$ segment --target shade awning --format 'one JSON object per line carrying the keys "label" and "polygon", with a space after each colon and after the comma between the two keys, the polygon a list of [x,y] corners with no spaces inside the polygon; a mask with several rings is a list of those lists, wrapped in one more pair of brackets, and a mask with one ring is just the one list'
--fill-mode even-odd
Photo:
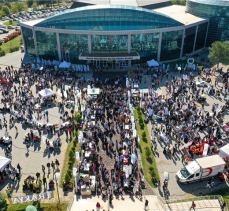
{"label": "shade awning", "polygon": [[45,97],[49,97],[54,95],[57,94],[50,89],[45,88],[45,89],[40,91],[39,94],[40,96]]}
{"label": "shade awning", "polygon": [[11,160],[5,157],[0,156],[0,171],[6,167],[11,161]]}
{"label": "shade awning", "polygon": [[149,61],[147,61],[148,66],[159,66],[158,62],[153,59]]}
{"label": "shade awning", "polygon": [[70,68],[71,65],[72,64],[65,61],[63,62],[59,65],[59,68]]}

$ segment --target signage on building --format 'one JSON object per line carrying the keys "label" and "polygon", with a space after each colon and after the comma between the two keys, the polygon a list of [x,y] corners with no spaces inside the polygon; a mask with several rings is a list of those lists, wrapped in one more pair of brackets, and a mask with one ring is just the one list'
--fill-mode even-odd
{"label": "signage on building", "polygon": [[89,57],[79,56],[79,60],[97,60],[102,61],[100,60],[105,61],[121,60],[135,60],[140,59],[140,56],[120,57]]}

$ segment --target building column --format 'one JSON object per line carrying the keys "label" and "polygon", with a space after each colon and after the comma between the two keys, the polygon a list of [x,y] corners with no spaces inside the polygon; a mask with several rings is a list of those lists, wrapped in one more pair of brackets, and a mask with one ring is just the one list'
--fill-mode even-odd
{"label": "building column", "polygon": [[91,35],[88,35],[88,53],[91,54],[92,53],[91,42]]}
{"label": "building column", "polygon": [[33,30],[34,46],[35,44],[36,57],[39,57],[37,45],[36,35],[34,27],[32,30]]}
{"label": "building column", "polygon": [[199,25],[196,26],[195,40],[194,40],[193,53],[195,50],[196,42],[198,31],[198,27]]}
{"label": "building column", "polygon": [[59,34],[60,33],[56,32],[56,38],[57,42],[58,52],[59,61],[61,61],[61,50],[60,43]]}
{"label": "building column", "polygon": [[186,31],[185,27],[183,31],[182,42],[181,47],[180,58],[181,58],[183,54],[184,40],[186,35],[185,34],[185,29]]}
{"label": "building column", "polygon": [[128,34],[128,54],[132,53],[131,52],[131,34]]}
{"label": "building column", "polygon": [[26,54],[27,52],[27,50],[25,40],[23,34],[23,27],[21,27],[21,32],[23,44],[24,46],[24,50]]}
{"label": "building column", "polygon": [[206,34],[204,47],[205,47],[208,35],[209,24],[210,22],[209,20],[208,24]]}
{"label": "building column", "polygon": [[161,48],[162,36],[162,32],[160,32],[159,35],[158,49],[157,57],[157,61],[159,64],[160,60]]}
{"label": "building column", "polygon": [[131,67],[131,60],[128,60],[128,67]]}

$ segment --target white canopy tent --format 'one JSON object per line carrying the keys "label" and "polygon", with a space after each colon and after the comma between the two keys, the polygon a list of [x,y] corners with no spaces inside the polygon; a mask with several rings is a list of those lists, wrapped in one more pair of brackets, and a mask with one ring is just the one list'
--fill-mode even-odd
{"label": "white canopy tent", "polygon": [[226,145],[221,148],[220,149],[220,155],[222,158],[226,158],[229,159],[229,144]]}
{"label": "white canopy tent", "polygon": [[70,68],[71,65],[72,64],[65,61],[63,62],[59,65],[59,68]]}
{"label": "white canopy tent", "polygon": [[43,97],[49,97],[54,95],[57,94],[50,89],[44,88],[46,89],[41,90],[39,93],[40,96]]}
{"label": "white canopy tent", "polygon": [[148,66],[152,67],[150,66],[154,66],[158,67],[159,66],[158,62],[153,59],[149,61],[147,61]]}
{"label": "white canopy tent", "polygon": [[0,170],[4,169],[11,161],[11,160],[5,157],[0,156]]}

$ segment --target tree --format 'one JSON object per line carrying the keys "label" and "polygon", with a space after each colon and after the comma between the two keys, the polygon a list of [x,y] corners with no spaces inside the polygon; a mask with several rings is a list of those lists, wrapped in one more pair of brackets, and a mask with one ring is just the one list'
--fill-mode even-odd
{"label": "tree", "polygon": [[5,2],[4,5],[8,7],[10,10],[11,8],[11,3],[9,2]]}
{"label": "tree", "polygon": [[37,11],[38,10],[37,3],[35,1],[32,5],[33,11]]}
{"label": "tree", "polygon": [[143,139],[147,137],[146,136],[145,130],[142,134],[142,137]]}
{"label": "tree", "polygon": [[1,10],[1,11],[5,13],[6,16],[9,16],[11,14],[10,11],[9,7],[7,6],[3,6]]}
{"label": "tree", "polygon": [[209,47],[209,53],[208,58],[209,58],[211,63],[215,64],[216,63],[218,68],[220,62],[221,63],[224,65],[228,65],[229,61],[229,45],[225,42],[215,41],[217,42],[212,43],[211,47]]}
{"label": "tree", "polygon": [[6,211],[7,209],[7,204],[4,196],[0,193],[0,211]]}
{"label": "tree", "polygon": [[151,154],[150,148],[149,147],[145,147],[145,154],[147,158],[149,158]]}
{"label": "tree", "polygon": [[0,18],[4,17],[5,16],[7,15],[1,10],[0,13]]}
{"label": "tree", "polygon": [[27,11],[28,7],[26,6],[24,2],[13,2],[12,5],[12,11],[15,13],[19,13],[23,11]]}
{"label": "tree", "polygon": [[34,1],[32,0],[27,0],[26,2],[28,7],[31,7],[33,5]]}
{"label": "tree", "polygon": [[68,173],[66,173],[65,176],[65,182],[68,183],[70,182],[70,177]]}
{"label": "tree", "polygon": [[70,149],[69,156],[71,159],[74,157],[75,154],[72,149],[71,151]]}

